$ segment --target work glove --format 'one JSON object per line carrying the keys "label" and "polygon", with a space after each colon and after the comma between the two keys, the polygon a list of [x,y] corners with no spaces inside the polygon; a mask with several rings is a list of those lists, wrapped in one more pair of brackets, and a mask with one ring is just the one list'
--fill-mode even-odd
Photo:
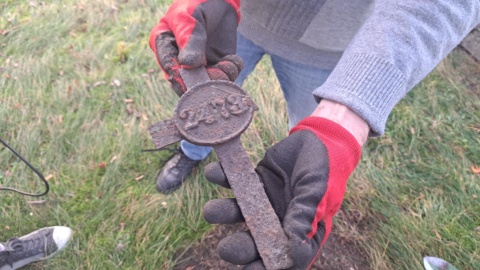
{"label": "work glove", "polygon": [[154,52],[158,63],[164,72],[167,79],[171,84],[176,93],[180,96],[187,90],[180,74],[180,68],[191,69],[206,65],[209,77],[213,80],[227,80],[234,81],[243,67],[243,63],[240,57],[235,55],[236,51],[237,28],[240,18],[239,4],[241,0],[175,0],[156,26],[151,30],[149,44]]}
{"label": "work glove", "polygon": [[[348,178],[358,163],[361,155],[361,147],[351,133],[338,124],[327,119],[318,117],[307,117],[291,130],[290,135],[266,151],[264,158],[259,162],[256,171],[264,187],[266,193],[278,217],[288,239],[289,252],[294,263],[292,269],[308,269],[315,261],[331,230],[332,224],[332,218],[340,208],[344,195]],[[246,265],[245,269],[265,269],[256,248],[251,234],[247,231],[234,234],[226,237],[220,241],[217,248],[220,256],[223,260],[238,265]],[[245,221],[234,198],[228,199],[215,199],[206,203],[203,209],[203,216],[207,222],[217,224],[231,224]],[[205,169],[205,176],[209,181],[228,188],[229,184],[219,163],[210,163]]]}

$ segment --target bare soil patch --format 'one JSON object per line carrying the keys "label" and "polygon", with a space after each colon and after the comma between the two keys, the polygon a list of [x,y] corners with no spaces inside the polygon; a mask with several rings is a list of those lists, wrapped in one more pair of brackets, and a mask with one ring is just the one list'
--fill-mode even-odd
{"label": "bare soil patch", "polygon": [[[178,251],[175,259],[179,261],[173,270],[198,270],[203,269],[222,270],[229,270],[242,269],[242,267],[230,264],[221,260],[217,253],[216,248],[217,243],[224,237],[228,235],[246,229],[242,223],[235,225],[217,225],[211,232],[204,236],[200,242],[185,250]],[[357,246],[355,242],[340,236],[334,233],[332,233],[323,248],[322,252],[317,261],[311,269],[316,270],[365,270],[370,269],[367,257]]]}

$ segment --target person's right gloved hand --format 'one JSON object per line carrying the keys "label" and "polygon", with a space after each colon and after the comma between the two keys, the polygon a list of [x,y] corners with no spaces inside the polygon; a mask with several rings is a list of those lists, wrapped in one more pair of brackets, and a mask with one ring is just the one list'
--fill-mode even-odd
{"label": "person's right gloved hand", "polygon": [[175,0],[156,26],[151,30],[149,43],[151,48],[154,52],[158,63],[164,72],[167,80],[171,82],[172,87],[180,97],[187,89],[180,75],[180,68],[190,69],[205,66],[211,80],[227,80],[234,81],[243,67],[242,59],[235,55],[236,50],[237,28],[240,18],[240,0]]}
{"label": "person's right gloved hand", "polygon": [[[290,254],[294,264],[291,269],[308,269],[314,262],[320,251],[321,245],[326,241],[331,229],[333,217],[340,207],[343,199],[348,177],[357,165],[361,155],[361,147],[353,135],[339,124],[325,118],[315,117],[308,117],[298,123],[291,131],[289,136],[267,150],[264,158],[259,162],[256,171],[268,197],[281,223],[287,237]],[[220,257],[224,260],[237,265],[246,265],[246,269],[264,269],[263,263],[260,258],[254,241],[249,232],[241,232],[226,237],[219,242],[218,250]],[[203,215],[207,222],[225,224],[235,223],[245,221],[235,199],[212,199],[203,207]],[[209,181],[228,188],[229,184],[219,163],[208,164],[205,170],[205,176]]]}

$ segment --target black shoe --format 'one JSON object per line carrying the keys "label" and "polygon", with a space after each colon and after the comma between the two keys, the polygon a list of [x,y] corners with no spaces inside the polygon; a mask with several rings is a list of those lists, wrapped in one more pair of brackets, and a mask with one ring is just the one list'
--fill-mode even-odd
{"label": "black shoe", "polygon": [[170,193],[174,191],[180,187],[183,182],[191,173],[193,168],[201,162],[198,160],[193,160],[187,157],[181,150],[173,156],[165,165],[162,170],[158,173],[157,178],[157,183],[156,187],[158,192],[166,194]]}

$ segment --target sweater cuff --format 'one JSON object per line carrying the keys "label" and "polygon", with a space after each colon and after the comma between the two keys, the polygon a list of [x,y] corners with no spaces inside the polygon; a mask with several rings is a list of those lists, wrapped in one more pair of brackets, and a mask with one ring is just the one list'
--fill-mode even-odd
{"label": "sweater cuff", "polygon": [[340,61],[325,83],[320,87],[316,89],[313,93],[317,100],[326,99],[340,103],[348,107],[364,119],[370,125],[370,136],[378,136],[383,135],[388,116],[393,108],[405,94],[406,82],[405,76],[393,65],[382,59],[371,55],[359,54],[346,54]]}

